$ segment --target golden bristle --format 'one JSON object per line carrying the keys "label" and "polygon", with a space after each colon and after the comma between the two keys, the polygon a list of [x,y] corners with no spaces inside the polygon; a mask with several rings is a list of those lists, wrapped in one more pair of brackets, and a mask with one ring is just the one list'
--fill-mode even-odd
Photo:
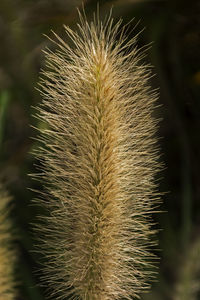
{"label": "golden bristle", "polygon": [[44,145],[37,154],[40,158],[43,166],[42,178],[45,188],[42,202],[49,212],[49,216],[44,217],[46,222],[39,228],[43,235],[43,252],[47,257],[45,277],[52,289],[52,295],[57,299],[72,299],[95,300],[132,299],[148,288],[151,276],[149,259],[153,257],[149,250],[151,245],[150,236],[153,232],[151,228],[150,216],[158,199],[154,177],[159,168],[155,134],[158,121],[151,116],[155,108],[156,94],[149,89],[148,80],[151,75],[150,68],[140,63],[144,53],[136,48],[136,37],[128,41],[123,32],[125,28],[120,30],[121,21],[114,25],[111,16],[103,24],[98,17],[90,24],[80,15],[79,33],[75,32],[65,26],[66,32],[74,44],[72,49],[55,33],[59,50],[54,53],[50,50],[46,51],[47,65],[48,69],[42,73],[46,77],[41,81],[43,102],[40,107],[38,117],[47,123],[47,129],[42,130],[40,138]]}

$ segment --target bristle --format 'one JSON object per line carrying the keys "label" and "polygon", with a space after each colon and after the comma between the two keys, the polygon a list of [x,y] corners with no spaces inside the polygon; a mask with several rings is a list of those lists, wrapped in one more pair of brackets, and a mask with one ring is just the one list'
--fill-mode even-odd
{"label": "bristle", "polygon": [[39,229],[42,234],[43,252],[47,258],[45,278],[48,282],[55,299],[107,300],[122,299],[131,299],[147,289],[152,276],[150,269],[153,256],[149,250],[152,245],[151,236],[154,232],[151,228],[151,214],[158,199],[154,177],[159,169],[158,154],[155,135],[158,121],[151,115],[155,108],[156,93],[150,89],[148,81],[151,74],[149,66],[141,64],[143,53],[136,46],[136,38],[126,42],[127,37],[122,34],[117,38],[121,25],[121,21],[114,25],[111,16],[102,24],[99,19],[90,24],[82,17],[78,33],[65,26],[66,33],[75,45],[72,49],[59,37],[55,34],[59,50],[54,53],[47,51],[46,56],[48,70],[43,72],[44,78],[41,82],[43,102],[39,109],[39,118],[46,122],[48,128],[43,130],[40,138],[44,145],[37,153],[41,160],[43,171],[42,180],[45,186],[42,202],[49,212],[44,223]]}
{"label": "bristle", "polygon": [[0,300],[13,300],[16,296],[16,292],[15,287],[16,283],[14,279],[14,267],[16,258],[15,249],[14,251],[12,228],[11,222],[9,216],[10,211],[8,207],[11,200],[11,198],[3,189],[0,184]]}

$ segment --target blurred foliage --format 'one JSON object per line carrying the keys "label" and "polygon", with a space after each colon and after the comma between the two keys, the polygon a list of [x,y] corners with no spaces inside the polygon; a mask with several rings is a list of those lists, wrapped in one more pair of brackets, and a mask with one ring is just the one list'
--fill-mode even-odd
{"label": "blurred foliage", "polygon": [[[159,234],[159,250],[160,261],[158,265],[159,274],[151,292],[141,298],[147,300],[168,300],[173,299],[178,283],[181,266],[187,258],[186,254],[192,243],[199,238],[200,228],[200,174],[199,170],[200,164],[199,146],[200,142],[200,58],[199,54],[200,44],[200,1],[172,0],[149,1],[135,0],[123,0],[103,1],[99,0],[101,15],[105,16],[109,11],[110,7],[114,6],[113,16],[117,18],[122,17],[125,23],[134,17],[134,24],[140,21],[134,33],[146,28],[141,34],[138,43],[140,47],[154,41],[145,60],[154,66],[155,75],[152,79],[152,86],[160,89],[160,107],[158,113],[162,120],[159,130],[161,149],[163,154],[162,159],[166,167],[161,175],[160,190],[166,192],[163,196],[164,201],[161,210],[166,212],[156,215],[155,220],[161,230]],[[63,37],[64,33],[62,23],[74,28],[78,20],[77,8],[82,6],[82,1],[76,0],[0,0],[0,7],[0,162],[0,179],[14,197],[15,203],[13,214],[19,233],[18,247],[21,254],[18,272],[21,277],[18,300],[45,300],[45,290],[39,286],[38,254],[33,251],[35,243],[30,224],[35,222],[39,209],[32,205],[32,200],[36,195],[31,189],[42,189],[40,182],[33,182],[27,174],[37,172],[34,166],[36,162],[31,152],[36,146],[37,142],[33,139],[37,134],[33,127],[42,126],[33,118],[34,106],[41,101],[40,95],[36,90],[40,69],[44,66],[44,56],[41,49],[54,46],[41,34],[51,35],[51,28]],[[83,1],[87,15],[91,16],[97,5],[97,1]],[[200,299],[200,294],[195,298]]]}

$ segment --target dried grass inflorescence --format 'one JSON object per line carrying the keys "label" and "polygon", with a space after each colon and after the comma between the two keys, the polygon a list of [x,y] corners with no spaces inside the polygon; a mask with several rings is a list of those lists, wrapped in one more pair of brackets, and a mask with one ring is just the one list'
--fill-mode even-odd
{"label": "dried grass inflorescence", "polygon": [[9,206],[11,198],[4,190],[0,184],[0,300],[11,300],[15,299],[16,295],[15,288],[14,269],[16,257],[16,254],[14,249],[13,240],[12,227],[12,223],[9,217]]}
{"label": "dried grass inflorescence", "polygon": [[41,238],[43,251],[46,257],[45,277],[52,289],[51,294],[59,299],[106,300],[117,299],[132,299],[148,288],[148,282],[152,274],[150,270],[153,256],[149,250],[151,246],[150,237],[153,232],[151,228],[151,214],[158,199],[154,177],[159,168],[155,134],[158,121],[151,115],[155,107],[156,93],[150,89],[148,81],[151,74],[150,67],[141,63],[144,53],[136,47],[136,37],[129,39],[125,36],[126,27],[121,27],[121,21],[114,25],[111,15],[102,23],[97,16],[90,24],[80,13],[80,23],[78,33],[65,26],[66,33],[74,44],[72,48],[55,33],[58,49],[55,53],[47,49],[46,56],[48,70],[44,71],[41,83],[42,105],[38,108],[39,112],[37,116],[47,124],[46,130],[41,130],[40,140],[44,143],[37,153],[41,160],[43,171],[39,176],[45,184],[42,202],[49,212],[38,231],[43,233]]}

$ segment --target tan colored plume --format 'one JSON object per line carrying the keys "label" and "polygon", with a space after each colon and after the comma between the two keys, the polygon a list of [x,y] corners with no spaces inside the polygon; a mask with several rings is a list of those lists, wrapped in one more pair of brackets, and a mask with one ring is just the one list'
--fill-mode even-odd
{"label": "tan colored plume", "polygon": [[9,206],[11,198],[3,189],[0,184],[0,300],[12,300],[16,298],[15,286],[16,284],[14,278],[14,268],[16,257],[13,242],[12,223],[9,217]]}
{"label": "tan colored plume", "polygon": [[43,217],[44,222],[38,229],[41,234],[42,250],[46,257],[45,270],[45,279],[49,284],[52,296],[56,299],[106,300],[119,299],[131,299],[149,288],[149,282],[152,276],[151,263],[153,256],[149,250],[152,245],[151,236],[153,232],[151,225],[151,215],[158,200],[154,176],[159,168],[155,134],[158,122],[152,115],[155,109],[156,93],[151,90],[148,81],[151,75],[150,67],[141,63],[144,54],[136,45],[136,37],[130,39],[125,35],[126,27],[122,27],[120,21],[114,25],[111,15],[102,23],[97,15],[90,24],[80,13],[80,23],[76,32],[65,26],[66,33],[73,43],[73,48],[55,34],[58,51],[46,51],[46,63],[48,70],[44,70],[41,82],[42,105],[38,109],[37,117],[46,123],[46,129],[41,130],[40,140],[44,144],[37,153],[41,161],[43,173],[38,175],[45,185],[41,201],[50,214]]}

